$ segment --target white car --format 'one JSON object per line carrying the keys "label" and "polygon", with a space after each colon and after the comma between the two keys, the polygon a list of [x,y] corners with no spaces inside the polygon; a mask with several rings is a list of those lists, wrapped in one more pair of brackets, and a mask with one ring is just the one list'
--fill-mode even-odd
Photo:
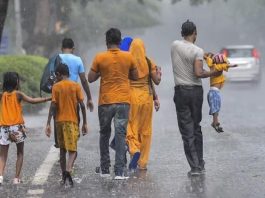
{"label": "white car", "polygon": [[260,64],[260,55],[258,51],[254,46],[250,45],[230,45],[232,46],[227,46],[221,50],[221,53],[225,55],[228,59],[231,65],[238,65],[238,67],[234,68],[230,68],[229,71],[224,73],[228,81],[256,81],[260,80],[261,73]]}

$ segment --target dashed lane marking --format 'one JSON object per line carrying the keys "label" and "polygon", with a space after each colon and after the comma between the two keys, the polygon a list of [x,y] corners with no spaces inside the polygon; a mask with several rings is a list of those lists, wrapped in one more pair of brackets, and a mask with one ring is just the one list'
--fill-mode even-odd
{"label": "dashed lane marking", "polygon": [[36,189],[32,190],[28,190],[27,194],[28,193],[30,195],[40,195],[44,193],[44,189]]}

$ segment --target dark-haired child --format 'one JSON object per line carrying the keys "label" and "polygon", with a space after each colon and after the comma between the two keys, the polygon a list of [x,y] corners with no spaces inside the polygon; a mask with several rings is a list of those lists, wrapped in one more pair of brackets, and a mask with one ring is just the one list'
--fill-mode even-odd
{"label": "dark-haired child", "polygon": [[228,60],[222,55],[215,55],[211,53],[204,53],[204,58],[210,70],[215,70],[220,72],[220,75],[211,77],[210,80],[210,89],[207,96],[208,102],[210,109],[209,114],[213,116],[213,121],[211,125],[218,133],[223,132],[224,132],[222,127],[221,126],[218,118],[220,109],[221,107],[221,98],[220,91],[224,84],[225,80],[225,78],[223,74],[223,70],[227,72],[229,68],[238,66],[236,65],[230,65]]}
{"label": "dark-haired child", "polygon": [[19,77],[18,73],[14,72],[8,72],[4,74],[3,81],[3,93],[0,93],[0,186],[3,182],[3,175],[8,155],[9,144],[12,142],[16,143],[17,149],[16,173],[12,184],[18,184],[21,182],[20,177],[23,162],[24,146],[24,141],[26,137],[25,130],[24,122],[21,103],[23,101],[33,104],[45,102],[51,100],[51,98],[32,98],[28,96],[22,92],[18,90],[19,86]]}
{"label": "dark-haired child", "polygon": [[[77,143],[79,136],[79,132],[77,108],[79,104],[80,108],[81,107],[83,119],[82,133],[85,135],[87,134],[86,110],[83,101],[83,96],[80,85],[77,83],[68,79],[69,77],[69,69],[67,65],[61,63],[56,69],[55,73],[58,82],[53,86],[52,91],[52,101],[48,118],[46,129],[46,135],[50,138],[51,130],[50,123],[52,118],[55,114],[56,124],[57,138],[60,150],[60,161],[62,173],[62,180],[64,184],[67,180],[72,187],[73,185],[73,181],[70,173],[72,169],[76,157],[77,151]],[[68,152],[68,161],[66,164],[66,152]]]}

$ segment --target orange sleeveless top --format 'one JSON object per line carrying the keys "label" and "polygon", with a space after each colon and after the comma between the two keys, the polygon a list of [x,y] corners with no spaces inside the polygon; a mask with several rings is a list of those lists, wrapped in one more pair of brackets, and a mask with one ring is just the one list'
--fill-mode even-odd
{"label": "orange sleeveless top", "polygon": [[17,97],[17,93],[16,91],[10,92],[12,93],[5,92],[2,94],[2,98],[0,100],[0,126],[11,126],[13,125],[24,124],[24,121],[22,113],[22,107]]}

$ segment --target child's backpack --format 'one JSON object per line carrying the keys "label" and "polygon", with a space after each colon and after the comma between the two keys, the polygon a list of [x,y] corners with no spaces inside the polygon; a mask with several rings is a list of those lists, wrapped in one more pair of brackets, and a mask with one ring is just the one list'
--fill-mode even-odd
{"label": "child's backpack", "polygon": [[59,55],[58,54],[50,58],[48,63],[47,64],[44,69],[40,83],[40,94],[41,96],[41,91],[43,91],[47,93],[51,93],[52,91],[52,87],[56,81],[56,77],[55,72],[57,66],[61,63],[61,59]]}

